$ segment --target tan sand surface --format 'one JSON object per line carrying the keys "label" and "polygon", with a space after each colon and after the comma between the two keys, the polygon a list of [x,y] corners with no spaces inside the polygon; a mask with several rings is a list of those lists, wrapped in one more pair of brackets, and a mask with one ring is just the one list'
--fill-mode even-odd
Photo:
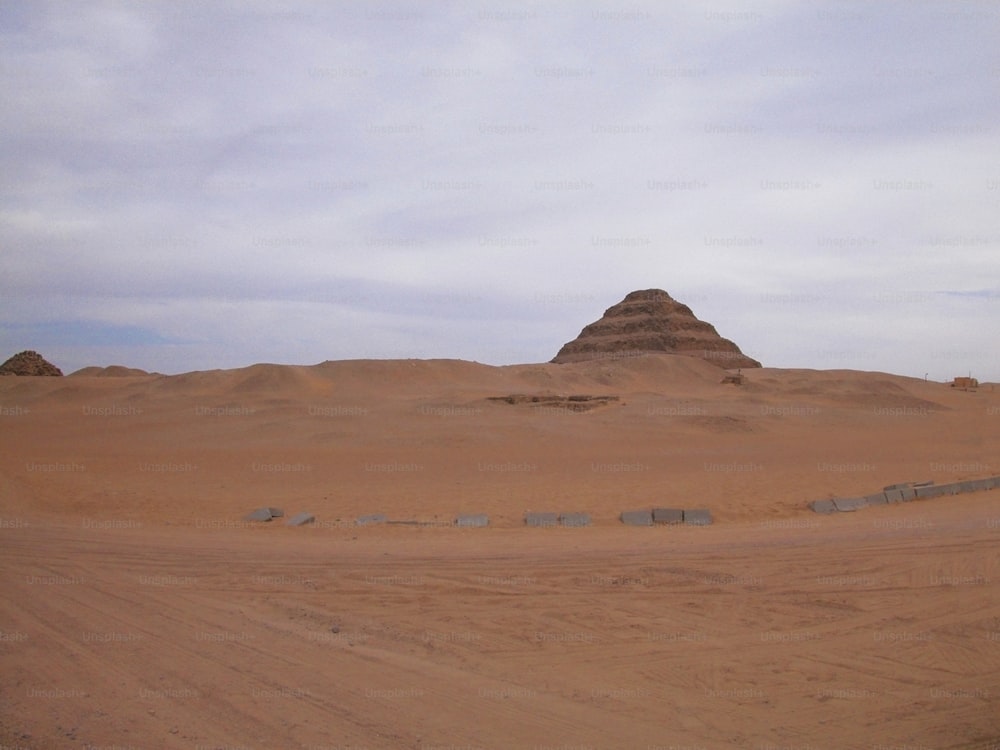
{"label": "tan sand surface", "polygon": [[[689,748],[998,748],[1000,739],[1000,489],[821,517],[805,508],[809,499],[869,493],[898,481],[970,479],[1000,474],[1000,397],[988,383],[974,392],[882,373],[765,369],[744,371],[745,386],[721,385],[722,369],[692,358],[667,355],[560,365],[491,366],[444,360],[330,362],[310,367],[266,365],[172,376],[0,378],[0,747],[49,748]],[[617,520],[621,510],[654,506],[710,508],[716,521],[711,527],[625,528]],[[353,526],[356,516],[377,511],[392,519],[450,523],[456,513],[488,513],[491,527]],[[588,528],[527,529],[521,519],[527,510],[587,511],[595,522]],[[313,527],[243,523],[243,514],[267,505],[316,514]],[[570,411],[580,395],[619,397],[585,411]],[[513,393],[540,397],[511,404],[490,398]]]}

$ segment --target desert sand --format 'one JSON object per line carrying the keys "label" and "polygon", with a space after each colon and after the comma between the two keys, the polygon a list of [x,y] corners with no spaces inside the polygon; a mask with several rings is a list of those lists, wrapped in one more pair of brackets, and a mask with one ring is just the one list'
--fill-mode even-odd
{"label": "desert sand", "polygon": [[[1000,474],[1000,396],[989,383],[972,392],[880,372],[744,369],[744,385],[722,384],[722,368],[677,354],[571,363],[496,367],[454,360],[342,361],[310,366],[269,365],[168,376],[91,369],[68,377],[0,377],[0,742],[3,748],[560,748],[980,748],[1000,748],[1000,489],[819,516],[806,507],[813,499],[870,493],[900,481],[972,479]],[[619,512],[652,506],[710,508],[712,526],[624,527]],[[587,512],[589,527],[537,529],[522,524],[527,511]],[[244,522],[242,516],[263,505],[316,514],[311,526]],[[355,526],[354,518],[371,512],[427,524]],[[464,530],[450,525],[458,513],[488,513],[490,527]],[[616,400],[570,401],[569,396],[617,396]]]}

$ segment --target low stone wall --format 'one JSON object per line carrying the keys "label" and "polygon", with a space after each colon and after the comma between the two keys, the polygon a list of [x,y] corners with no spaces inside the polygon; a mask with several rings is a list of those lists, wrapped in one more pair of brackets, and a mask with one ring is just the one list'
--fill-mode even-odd
{"label": "low stone wall", "polygon": [[972,492],[985,491],[1000,488],[1000,476],[940,484],[929,481],[908,482],[888,485],[882,491],[861,497],[839,497],[811,501],[808,505],[814,512],[825,514],[836,512],[851,512],[873,506],[952,496]]}

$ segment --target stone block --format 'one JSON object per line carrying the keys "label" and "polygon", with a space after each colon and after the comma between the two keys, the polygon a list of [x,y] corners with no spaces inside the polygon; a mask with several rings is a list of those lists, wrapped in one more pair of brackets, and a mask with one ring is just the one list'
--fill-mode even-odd
{"label": "stone block", "polygon": [[867,499],[863,497],[842,497],[833,499],[836,510],[842,512],[852,512],[867,507],[868,503]]}
{"label": "stone block", "polygon": [[562,513],[559,517],[559,522],[562,526],[571,527],[580,527],[589,526],[591,522],[590,514],[582,513]]}
{"label": "stone block", "polygon": [[879,492],[881,493],[876,493],[865,496],[864,498],[869,506],[884,505],[888,503],[887,494],[886,492]]}
{"label": "stone block", "polygon": [[485,514],[469,514],[467,515],[458,515],[455,521],[455,525],[462,527],[486,527],[489,523],[489,517]]}
{"label": "stone block", "polygon": [[652,514],[654,523],[659,524],[679,524],[683,523],[683,509],[661,508],[654,508]]}
{"label": "stone block", "polygon": [[887,489],[884,493],[887,503],[892,504],[903,502],[903,491],[911,488],[905,487],[902,487],[894,489]]}
{"label": "stone block", "polygon": [[552,527],[557,525],[559,517],[557,513],[542,512],[526,513],[524,518],[526,526],[537,527]]}
{"label": "stone block", "polygon": [[686,509],[682,512],[685,525],[693,525],[700,526],[711,525],[713,520],[709,509]]}
{"label": "stone block", "polygon": [[837,510],[833,500],[829,499],[814,500],[810,504],[810,508],[815,512],[825,514],[831,514]]}
{"label": "stone block", "polygon": [[305,512],[301,512],[289,518],[286,523],[287,526],[300,526],[314,523],[315,519],[315,515]]}
{"label": "stone block", "polygon": [[635,526],[653,526],[653,516],[651,510],[634,510],[622,512],[620,516],[621,522],[626,525]]}
{"label": "stone block", "polygon": [[273,515],[270,509],[266,508],[259,508],[244,516],[244,520],[253,521],[268,522],[272,520]]}

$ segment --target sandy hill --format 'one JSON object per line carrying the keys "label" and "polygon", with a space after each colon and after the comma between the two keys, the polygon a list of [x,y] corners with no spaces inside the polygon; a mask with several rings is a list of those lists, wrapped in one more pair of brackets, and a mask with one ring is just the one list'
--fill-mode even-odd
{"label": "sandy hill", "polygon": [[743,354],[735,343],[720,336],[714,326],[697,318],[688,306],[673,299],[666,291],[656,289],[631,292],[619,303],[607,309],[601,319],[585,327],[577,338],[563,346],[552,362],[562,363],[593,359],[615,359],[646,353],[662,353],[681,354],[698,357],[724,368],[761,367],[759,362]]}
{"label": "sandy hill", "polygon": [[69,377],[136,377],[147,376],[153,374],[141,369],[115,365],[104,367],[92,366],[79,369],[70,374]]}
{"label": "sandy hill", "polygon": [[[134,515],[158,522],[196,524],[198,520],[236,518],[248,507],[275,503],[308,509],[328,519],[381,511],[401,516],[446,518],[455,513],[480,510],[494,515],[497,524],[517,525],[525,509],[581,509],[610,524],[625,507],[670,503],[711,507],[720,520],[803,514],[806,501],[831,494],[866,492],[896,481],[965,478],[993,471],[1000,439],[989,416],[999,401],[990,389],[964,393],[943,384],[880,373],[752,368],[743,386],[722,385],[723,370],[697,357],[660,354],[622,359],[497,367],[455,360],[339,361],[308,366],[256,365],[246,368],[143,377],[4,378],[0,385],[5,427],[0,438],[1,498],[28,512]],[[33,464],[75,465],[83,470],[34,470]]]}

